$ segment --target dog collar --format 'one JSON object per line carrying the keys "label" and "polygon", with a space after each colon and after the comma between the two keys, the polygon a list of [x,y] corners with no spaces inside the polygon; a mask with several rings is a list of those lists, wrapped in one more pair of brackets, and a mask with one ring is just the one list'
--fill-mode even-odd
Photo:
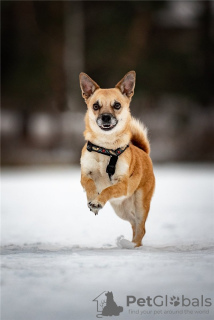
{"label": "dog collar", "polygon": [[117,148],[116,150],[104,148],[93,144],[89,141],[88,140],[87,146],[87,150],[90,152],[94,151],[105,155],[110,156],[110,161],[106,169],[107,174],[108,172],[109,178],[111,181],[111,176],[115,173],[116,165],[118,158],[129,146],[130,145],[123,146],[125,147]]}

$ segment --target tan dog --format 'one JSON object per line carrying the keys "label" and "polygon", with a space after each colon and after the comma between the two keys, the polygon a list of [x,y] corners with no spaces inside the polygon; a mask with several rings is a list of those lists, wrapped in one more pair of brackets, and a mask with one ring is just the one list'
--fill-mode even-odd
{"label": "tan dog", "polygon": [[83,97],[87,105],[87,111],[85,119],[86,129],[84,133],[85,138],[88,143],[84,147],[82,151],[81,162],[81,183],[87,194],[88,206],[95,214],[109,201],[119,217],[130,222],[133,230],[133,237],[132,241],[139,247],[145,232],[145,223],[149,212],[151,199],[154,191],[155,183],[155,178],[153,172],[152,162],[149,156],[150,148],[149,142],[147,138],[147,130],[142,124],[131,116],[129,106],[134,93],[135,81],[135,72],[130,70],[124,77],[114,88],[108,89],[102,89],[85,73],[80,73],[80,84]]}

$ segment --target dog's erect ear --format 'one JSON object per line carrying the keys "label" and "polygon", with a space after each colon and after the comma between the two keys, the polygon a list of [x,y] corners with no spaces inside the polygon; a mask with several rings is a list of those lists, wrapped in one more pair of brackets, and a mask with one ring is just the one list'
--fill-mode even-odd
{"label": "dog's erect ear", "polygon": [[86,100],[99,88],[100,88],[98,84],[94,81],[86,74],[82,72],[79,76],[80,80],[80,86],[82,91],[82,95],[85,100]]}
{"label": "dog's erect ear", "polygon": [[115,87],[119,89],[121,92],[123,94],[130,98],[133,96],[134,92],[135,83],[136,75],[135,71],[130,71],[124,76],[122,80],[117,83]]}

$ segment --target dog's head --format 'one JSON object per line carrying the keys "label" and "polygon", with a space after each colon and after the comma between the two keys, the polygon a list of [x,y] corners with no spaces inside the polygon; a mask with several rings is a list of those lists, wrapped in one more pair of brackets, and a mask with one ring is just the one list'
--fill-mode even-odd
{"label": "dog's head", "polygon": [[126,124],[130,115],[129,107],[131,99],[134,93],[135,81],[136,76],[135,71],[129,71],[123,78],[123,79],[116,84],[115,88],[107,89],[101,89],[97,83],[91,79],[88,75],[84,73],[80,73],[80,86],[82,91],[82,95],[87,105],[88,109],[88,118],[89,124],[92,130],[98,134],[102,132],[107,134],[113,132],[117,132],[123,129]]}

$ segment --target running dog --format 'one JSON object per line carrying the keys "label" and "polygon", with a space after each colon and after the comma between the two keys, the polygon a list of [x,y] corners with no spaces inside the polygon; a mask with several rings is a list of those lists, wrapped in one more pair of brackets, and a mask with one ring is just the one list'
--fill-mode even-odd
{"label": "running dog", "polygon": [[143,124],[131,116],[130,111],[130,104],[134,91],[136,75],[134,71],[130,71],[118,82],[114,88],[107,89],[103,89],[85,73],[80,73],[80,85],[83,97],[87,105],[87,112],[85,118],[85,122],[86,128],[84,132],[84,137],[87,142],[83,148],[81,158],[81,183],[86,192],[89,209],[97,215],[99,211],[103,208],[108,200],[119,217],[130,222],[133,230],[133,237],[132,241],[136,247],[142,246],[142,239],[145,234],[145,223],[149,212],[151,199],[155,188],[155,180],[152,163],[150,156],[150,145],[147,136],[147,130]]}

